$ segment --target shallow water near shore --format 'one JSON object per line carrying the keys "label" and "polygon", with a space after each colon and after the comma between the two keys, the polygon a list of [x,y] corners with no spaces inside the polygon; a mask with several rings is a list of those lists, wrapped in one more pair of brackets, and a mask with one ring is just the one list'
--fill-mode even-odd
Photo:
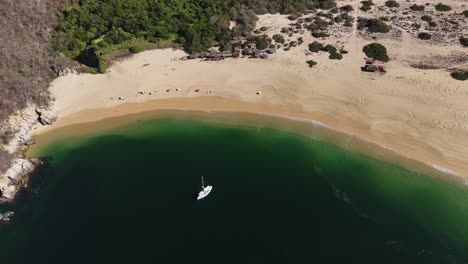
{"label": "shallow water near shore", "polygon": [[[158,118],[145,120],[91,135],[58,139],[36,152],[51,159],[36,172],[28,189],[12,207],[17,212],[14,222],[0,228],[0,263],[263,263],[468,263],[468,191],[458,185],[342,149],[330,143],[304,137],[295,133],[269,128],[262,125],[232,126],[178,119]],[[214,188],[212,192],[204,201],[195,201],[202,174]]]}

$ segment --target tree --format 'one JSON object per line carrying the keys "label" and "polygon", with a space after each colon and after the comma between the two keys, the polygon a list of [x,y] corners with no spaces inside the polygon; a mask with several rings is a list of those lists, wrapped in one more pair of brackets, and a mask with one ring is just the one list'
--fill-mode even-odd
{"label": "tree", "polygon": [[387,52],[386,48],[382,45],[378,43],[372,43],[363,47],[363,51],[366,55],[367,57],[376,59],[382,61],[387,62],[390,60],[387,54]]}
{"label": "tree", "polygon": [[276,43],[282,43],[282,45],[285,41],[284,37],[282,36],[284,35],[279,34],[275,34],[271,37],[275,40]]}

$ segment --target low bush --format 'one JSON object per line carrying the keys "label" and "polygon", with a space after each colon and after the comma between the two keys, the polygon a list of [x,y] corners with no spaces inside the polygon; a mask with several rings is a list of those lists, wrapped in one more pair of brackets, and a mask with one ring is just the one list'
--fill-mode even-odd
{"label": "low bush", "polygon": [[363,47],[363,51],[366,55],[367,57],[376,59],[381,61],[388,62],[390,59],[387,53],[387,52],[386,48],[382,45],[378,43],[372,43]]}
{"label": "low bush", "polygon": [[410,5],[410,9],[414,11],[423,11],[425,10],[425,6],[423,5],[419,5],[415,4],[411,6]]}
{"label": "low bush", "polygon": [[138,53],[142,51],[141,47],[139,46],[131,46],[129,49],[130,52],[133,53]]}
{"label": "low bush", "polygon": [[339,60],[343,59],[343,55],[337,52],[332,52],[331,54],[330,52],[329,59],[334,60]]}
{"label": "low bush", "polygon": [[274,34],[272,38],[274,39],[276,43],[284,43],[285,41],[284,37],[282,36],[284,35],[278,34]]}
{"label": "low bush", "polygon": [[314,52],[318,52],[323,48],[323,44],[319,42],[315,41],[312,43],[311,43],[308,45],[309,51]]}
{"label": "low bush", "polygon": [[375,4],[371,1],[373,0],[366,0],[361,2],[362,4],[362,5],[360,9],[363,11],[367,11],[371,9],[371,5],[372,6]]}
{"label": "low bush", "polygon": [[462,12],[463,15],[468,18],[468,10],[466,10]]}
{"label": "low bush", "polygon": [[352,11],[354,10],[352,5],[348,5],[350,4],[343,6],[339,9],[342,11],[347,13]]}
{"label": "low bush", "polygon": [[338,52],[337,51],[337,49],[333,46],[329,44],[320,49],[321,51],[325,51],[330,53],[330,54]]}
{"label": "low bush", "polygon": [[460,42],[463,46],[468,47],[468,37],[460,37],[459,42],[460,40]]}
{"label": "low bush", "polygon": [[468,71],[456,71],[458,72],[454,72],[450,74],[453,79],[454,77],[454,79],[463,81],[468,80]]}
{"label": "low bush", "polygon": [[432,27],[436,27],[437,25],[437,23],[433,21],[431,21],[430,23],[429,21],[429,26]]}
{"label": "low bush", "polygon": [[309,65],[310,69],[311,68],[316,65],[317,65],[317,62],[316,62],[312,60],[309,60],[305,62]]}
{"label": "low bush", "polygon": [[267,31],[269,28],[270,27],[262,26],[260,29],[260,31]]}
{"label": "low bush", "polygon": [[429,33],[425,32],[422,32],[418,34],[418,38],[422,40],[430,40],[432,37],[433,36]]}
{"label": "low bush", "polygon": [[385,22],[378,20],[368,20],[369,22],[368,26],[367,26],[370,32],[381,33],[388,33],[390,30],[390,26],[388,26]]}
{"label": "low bush", "polygon": [[344,26],[348,27],[352,27],[353,26],[353,22],[349,21],[346,21],[344,24]]}
{"label": "low bush", "polygon": [[431,16],[425,15],[421,17],[421,20],[428,22],[432,22],[433,20]]}
{"label": "low bush", "polygon": [[313,37],[318,38],[325,38],[330,36],[330,35],[324,32],[313,32],[312,35]]}
{"label": "low bush", "polygon": [[450,6],[442,4],[443,3],[440,3],[436,5],[435,8],[437,11],[444,12],[450,11],[453,9]]}
{"label": "low bush", "polygon": [[391,7],[391,8],[395,7],[399,7],[400,5],[397,1],[393,0],[389,0],[385,2],[385,4],[387,7]]}

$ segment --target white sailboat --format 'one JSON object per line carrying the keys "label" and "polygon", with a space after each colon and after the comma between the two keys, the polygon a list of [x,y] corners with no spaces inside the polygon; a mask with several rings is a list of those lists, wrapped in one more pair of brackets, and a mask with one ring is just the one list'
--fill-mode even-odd
{"label": "white sailboat", "polygon": [[203,176],[201,177],[202,181],[202,191],[200,191],[198,195],[197,200],[203,199],[204,197],[208,196],[211,191],[213,187],[211,185],[207,185],[206,188],[204,185]]}

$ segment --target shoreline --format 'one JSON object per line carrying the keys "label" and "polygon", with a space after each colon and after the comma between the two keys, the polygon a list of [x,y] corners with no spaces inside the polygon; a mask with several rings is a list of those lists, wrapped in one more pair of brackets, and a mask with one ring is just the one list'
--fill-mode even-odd
{"label": "shoreline", "polygon": [[[51,141],[72,137],[91,136],[96,133],[107,132],[145,119],[172,118],[225,125],[244,126],[255,126],[259,124],[263,127],[294,133],[315,140],[322,140],[334,144],[347,151],[364,155],[370,158],[384,161],[416,172],[454,182],[462,186],[466,186],[468,178],[461,174],[438,164],[410,157],[386,145],[362,136],[343,131],[317,120],[292,115],[288,116],[270,112],[260,112],[238,111],[208,108],[188,109],[183,107],[173,108],[171,102],[180,105],[190,99],[165,99],[166,107],[159,106],[149,110],[143,110],[130,113],[128,111],[116,112],[119,107],[107,109],[92,109],[76,113],[59,120],[51,126],[35,132],[34,136],[38,141],[26,151],[27,156],[32,158],[39,150]],[[215,98],[193,98],[189,100],[206,100]],[[154,106],[159,100],[145,102]],[[224,98],[216,98],[215,100],[228,100]],[[139,105],[143,103],[135,103]]]}

